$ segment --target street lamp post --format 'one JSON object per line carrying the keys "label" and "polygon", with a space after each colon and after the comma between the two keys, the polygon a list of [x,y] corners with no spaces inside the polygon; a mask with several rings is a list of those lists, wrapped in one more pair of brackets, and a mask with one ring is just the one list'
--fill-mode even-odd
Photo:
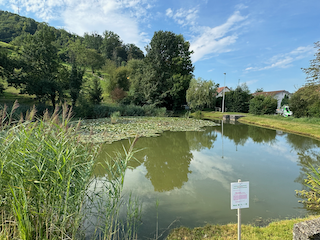
{"label": "street lamp post", "polygon": [[226,73],[224,73],[224,85],[223,94],[222,109],[222,113],[224,113],[225,103],[225,87],[226,89],[225,83],[226,77]]}

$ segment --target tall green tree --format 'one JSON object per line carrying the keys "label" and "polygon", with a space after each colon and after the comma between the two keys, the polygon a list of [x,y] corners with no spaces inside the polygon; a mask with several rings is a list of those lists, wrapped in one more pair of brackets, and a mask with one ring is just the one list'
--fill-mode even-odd
{"label": "tall green tree", "polygon": [[2,77],[4,79],[14,72],[14,69],[19,65],[17,60],[13,59],[11,59],[8,55],[8,51],[5,49],[0,48],[0,77]]}
{"label": "tall green tree", "polygon": [[94,49],[90,49],[86,47],[84,43],[79,39],[75,40],[77,41],[70,41],[68,46],[69,50],[69,59],[72,64],[75,64],[84,68],[86,67],[90,67],[93,73],[96,69],[100,69],[104,64],[105,63],[105,59]]}
{"label": "tall green tree", "polygon": [[132,60],[129,60],[127,66],[126,66],[128,69],[130,86],[127,98],[130,103],[137,105],[143,105],[147,102],[145,102],[144,89],[144,85],[142,84],[144,79],[144,74],[145,64],[143,60],[134,59],[130,59]]}
{"label": "tall green tree", "polygon": [[154,35],[150,43],[146,48],[147,53],[145,59],[145,64],[148,65],[146,69],[144,85],[147,93],[148,93],[146,97],[148,102],[171,109],[176,109],[185,103],[186,92],[192,79],[194,67],[191,60],[192,51],[190,51],[190,44],[184,39],[182,35],[178,35],[172,32],[166,31],[159,31],[154,33]]}
{"label": "tall green tree", "polygon": [[84,42],[87,48],[95,49],[99,54],[102,46],[103,38],[102,36],[95,32],[91,33],[93,34],[84,33]]}
{"label": "tall green tree", "polygon": [[84,70],[80,69],[75,63],[72,66],[72,68],[69,79],[69,86],[70,96],[72,100],[72,106],[74,107],[79,96],[80,91],[82,86],[83,80]]}
{"label": "tall green tree", "polygon": [[226,100],[226,106],[228,110],[228,111],[235,112],[242,112],[247,113],[249,110],[249,102],[251,98],[251,95],[249,90],[246,84],[245,83],[240,86],[238,86],[235,90],[231,90],[231,91],[226,93],[226,97],[225,102]]}
{"label": "tall green tree", "polygon": [[99,78],[95,77],[94,76],[92,85],[89,89],[89,99],[91,103],[96,104],[100,104],[103,99],[102,95],[103,91],[101,87],[100,81]]}
{"label": "tall green tree", "polygon": [[218,85],[211,81],[206,81],[200,78],[196,79],[193,78],[190,83],[190,85],[186,93],[186,98],[187,102],[191,109],[196,109],[201,110],[207,107],[211,108],[215,106],[216,97],[215,97]]}
{"label": "tall green tree", "polygon": [[142,59],[144,58],[144,54],[142,50],[140,48],[133,44],[128,44],[124,47],[126,47],[127,56],[127,60],[129,61],[133,59]]}
{"label": "tall green tree", "polygon": [[113,91],[116,88],[122,89],[125,91],[129,91],[130,84],[129,79],[129,71],[127,67],[118,67],[114,72],[111,78],[109,83],[108,88],[109,93]]}
{"label": "tall green tree", "polygon": [[58,96],[62,96],[64,88],[68,79],[66,79],[66,69],[59,63],[58,50],[52,43],[55,39],[52,31],[48,26],[44,25],[41,30],[38,30],[33,36],[29,35],[26,39],[23,48],[21,56],[21,68],[13,75],[8,79],[8,83],[20,89],[22,93],[26,93],[30,95],[35,95],[41,101],[49,99],[54,107]]}
{"label": "tall green tree", "polygon": [[111,31],[105,31],[103,34],[103,39],[101,48],[101,52],[104,57],[108,59],[113,60],[114,54],[115,49],[122,46],[122,42],[119,36],[115,33]]}

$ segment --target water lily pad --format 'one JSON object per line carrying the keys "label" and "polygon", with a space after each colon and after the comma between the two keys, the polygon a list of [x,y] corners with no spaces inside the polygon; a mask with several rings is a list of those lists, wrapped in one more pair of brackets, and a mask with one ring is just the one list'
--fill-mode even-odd
{"label": "water lily pad", "polygon": [[120,117],[116,124],[112,124],[110,118],[102,118],[98,119],[82,120],[80,130],[81,135],[80,139],[84,142],[105,143],[110,143],[138,135],[140,137],[154,137],[159,136],[162,132],[167,131],[203,131],[202,127],[209,126],[216,126],[217,124],[211,121],[187,118],[154,117]]}

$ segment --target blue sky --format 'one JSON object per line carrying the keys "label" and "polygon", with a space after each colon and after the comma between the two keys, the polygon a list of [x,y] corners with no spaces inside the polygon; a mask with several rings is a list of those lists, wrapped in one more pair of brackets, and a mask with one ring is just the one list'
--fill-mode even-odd
{"label": "blue sky", "polygon": [[20,15],[33,18],[37,21],[50,23],[49,25],[81,35],[95,31],[101,34],[107,29],[118,34],[125,43],[134,43],[142,49],[149,43],[155,31],[164,30],[183,35],[186,40],[190,42],[193,52],[192,59],[195,66],[194,74],[196,78],[201,77],[206,80],[211,80],[223,86],[224,76],[226,72],[226,86],[234,88],[245,81],[252,93],[258,88],[262,88],[266,91],[286,90],[290,92],[294,92],[305,83],[305,75],[301,69],[309,66],[309,61],[314,58],[315,49],[313,43],[320,40],[320,0],[200,0],[196,1],[188,0],[38,0],[0,0],[0,9],[12,12],[18,13],[18,5]]}

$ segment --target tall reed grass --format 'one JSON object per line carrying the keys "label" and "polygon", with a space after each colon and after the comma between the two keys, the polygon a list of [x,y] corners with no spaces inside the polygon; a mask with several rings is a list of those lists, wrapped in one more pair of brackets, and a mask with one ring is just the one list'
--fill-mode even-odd
{"label": "tall reed grass", "polygon": [[[139,218],[140,205],[132,202],[127,205],[129,209],[128,224],[121,220],[119,212],[126,203],[121,193],[127,164],[132,157],[133,151],[131,147],[124,157],[119,153],[119,157],[110,162],[106,160],[108,168],[108,176],[102,179],[96,179],[93,175],[93,170],[95,166],[95,159],[100,147],[89,143],[83,143],[79,141],[79,136],[77,132],[80,122],[76,125],[70,125],[71,111],[65,106],[60,113],[57,108],[51,116],[46,112],[41,119],[35,119],[36,110],[34,108],[18,121],[13,121],[13,111],[18,108],[18,103],[15,103],[10,114],[4,108],[0,113],[0,239],[21,239],[26,240],[41,239],[82,239],[86,238],[84,224],[88,219],[99,218],[95,227],[103,239],[136,239],[136,222]],[[92,234],[91,239],[98,239],[98,234]],[[101,188],[95,187],[98,183],[105,187]],[[98,216],[93,216],[95,206]]]}

